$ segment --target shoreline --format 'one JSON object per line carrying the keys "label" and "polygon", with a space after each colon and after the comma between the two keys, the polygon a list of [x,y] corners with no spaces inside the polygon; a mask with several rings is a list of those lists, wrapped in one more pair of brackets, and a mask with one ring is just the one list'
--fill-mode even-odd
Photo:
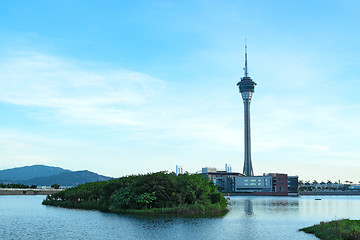
{"label": "shoreline", "polygon": [[283,196],[277,195],[273,195],[269,194],[265,195],[262,195],[258,193],[245,193],[237,192],[227,193],[223,193],[224,196],[227,197],[229,193],[229,196],[269,196],[290,197],[309,196],[360,196],[360,191],[314,191],[312,192],[299,192],[298,194],[294,195],[281,195]]}
{"label": "shoreline", "polygon": [[315,196],[319,195],[319,196],[323,195],[330,196],[353,196],[360,195],[360,191],[314,191],[310,192],[299,192],[299,195],[302,196]]}
{"label": "shoreline", "polygon": [[[66,189],[18,189],[4,188],[0,188],[0,196],[5,195],[47,195],[56,193],[64,190]],[[330,192],[324,191],[315,191],[311,192],[299,192],[299,195],[285,195],[288,196],[292,197],[303,196],[360,196],[360,191],[333,191],[335,192],[328,191]],[[262,195],[251,193],[240,193],[232,192],[234,193],[229,193],[229,196],[262,196]],[[228,196],[228,193],[223,193],[224,197]],[[269,196],[277,196],[275,195],[266,195]]]}
{"label": "shoreline", "polygon": [[0,196],[5,195],[47,195],[56,193],[65,190],[63,189],[24,189],[17,189],[5,188],[1,188],[0,191]]}

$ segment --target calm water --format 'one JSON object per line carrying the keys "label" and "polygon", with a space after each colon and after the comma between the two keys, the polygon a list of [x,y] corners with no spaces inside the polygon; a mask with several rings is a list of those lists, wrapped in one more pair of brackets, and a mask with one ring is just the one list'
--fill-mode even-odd
{"label": "calm water", "polygon": [[92,211],[64,209],[40,205],[45,196],[0,196],[0,239],[188,239],[292,239],[317,239],[311,235],[296,231],[300,228],[324,221],[343,218],[360,219],[360,196],[338,197],[321,197],[322,201],[316,201],[314,197],[309,196],[296,198],[284,197],[232,197],[231,204],[231,210],[225,217],[213,219],[156,218],[145,218],[104,213]]}

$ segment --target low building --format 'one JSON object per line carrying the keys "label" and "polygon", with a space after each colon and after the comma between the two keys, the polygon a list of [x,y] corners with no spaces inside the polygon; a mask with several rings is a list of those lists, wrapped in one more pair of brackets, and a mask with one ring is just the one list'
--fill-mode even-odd
{"label": "low building", "polygon": [[272,192],[273,190],[273,181],[272,176],[267,176],[263,175],[265,176],[250,176],[234,177],[234,187],[233,191],[236,192]]}
{"label": "low building", "polygon": [[299,180],[298,176],[288,176],[288,195],[298,195],[299,189]]}
{"label": "low building", "polygon": [[225,167],[226,171],[219,171],[215,168],[211,168],[207,167],[203,168],[201,173],[204,177],[208,177],[210,181],[211,181],[217,186],[219,191],[231,192],[234,188],[234,180],[233,182],[234,177],[244,176],[244,175],[238,172],[232,172],[232,169],[230,165],[226,164]]}
{"label": "low building", "polygon": [[284,196],[298,196],[298,176],[288,176],[287,174],[277,173],[265,173],[261,176],[246,176],[238,172],[232,172],[230,165],[226,164],[225,167],[225,171],[219,171],[215,168],[209,167],[202,168],[201,174],[206,177],[211,181],[217,186],[219,191],[226,192],[233,192],[252,193],[255,195]]}
{"label": "low building", "polygon": [[360,185],[351,185],[350,187],[349,185],[349,190],[356,191],[360,191]]}
{"label": "low building", "polygon": [[238,177],[234,177],[234,192],[253,193],[256,195],[270,195],[279,196],[298,195],[298,176],[288,176],[287,174],[273,173],[268,173],[261,176],[252,176]]}

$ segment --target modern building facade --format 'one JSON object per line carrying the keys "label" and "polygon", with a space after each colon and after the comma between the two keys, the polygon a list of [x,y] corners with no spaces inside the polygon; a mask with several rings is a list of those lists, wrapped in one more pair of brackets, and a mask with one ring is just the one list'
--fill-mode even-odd
{"label": "modern building facade", "polygon": [[294,195],[294,196],[298,195],[298,176],[288,176],[287,174],[275,173],[268,173],[261,176],[239,177],[234,177],[233,182],[234,180],[234,187],[233,192],[253,193],[255,195],[261,195],[284,196],[289,196]]}
{"label": "modern building facade", "polygon": [[265,176],[264,174],[264,176],[236,177],[232,180],[234,180],[234,187],[233,191],[236,192],[272,192],[273,190],[273,181],[272,176]]}
{"label": "modern building facade", "polygon": [[232,172],[231,166],[230,168],[228,163],[225,166],[225,171],[220,171],[215,168],[211,168],[207,167],[203,168],[201,174],[205,177],[206,177],[217,186],[219,191],[231,192],[234,188],[234,180],[233,182],[234,177],[239,177],[244,175],[238,172]]}
{"label": "modern building facade", "polygon": [[232,172],[227,163],[225,166],[225,171],[220,171],[215,168],[210,168],[208,167],[202,168],[201,174],[206,178],[207,178],[216,185],[219,191],[226,192],[235,192],[245,194],[255,195],[270,196],[298,196],[298,191],[299,187],[298,182],[298,176],[288,176],[287,174],[279,173],[267,173],[260,176],[246,176],[238,172]]}
{"label": "modern building facade", "polygon": [[236,83],[242,96],[243,101],[244,105],[244,161],[243,174],[247,176],[252,176],[254,175],[252,163],[251,158],[251,143],[250,120],[250,104],[252,96],[256,83],[252,81],[252,79],[248,76],[247,61],[247,47],[245,44],[245,60],[244,77],[242,77],[240,82]]}

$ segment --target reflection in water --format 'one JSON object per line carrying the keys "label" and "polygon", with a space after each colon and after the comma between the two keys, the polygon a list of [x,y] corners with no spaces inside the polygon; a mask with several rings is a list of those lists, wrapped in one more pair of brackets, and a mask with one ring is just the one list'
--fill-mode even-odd
{"label": "reflection in water", "polygon": [[270,197],[251,197],[242,200],[236,204],[243,205],[245,216],[253,217],[258,214],[264,214],[268,212],[272,212],[278,214],[286,213],[287,212],[291,213],[291,212],[295,213],[299,211],[299,198],[288,198],[284,199],[283,197],[276,197],[278,198]]}
{"label": "reflection in water", "polygon": [[218,218],[194,218],[141,216],[121,215],[100,212],[48,207],[41,205],[44,196],[0,196],[0,239],[49,239],[49,235],[53,239],[99,239],[116,240],[120,239],[139,240],[145,239],[160,240],[170,239],[177,240],[202,239],[244,239],[248,240],[269,239],[287,239],[296,240],[317,239],[312,235],[297,231],[299,228],[310,226],[319,222],[342,218],[358,219],[360,215],[360,196],[349,197],[345,196],[340,197],[324,196],[322,201],[315,201],[313,196],[296,198],[290,197],[232,197],[230,203],[231,210],[226,216]]}
{"label": "reflection in water", "polygon": [[244,202],[244,210],[247,216],[252,216],[254,214],[253,211],[253,205],[252,200],[248,199],[245,199]]}

